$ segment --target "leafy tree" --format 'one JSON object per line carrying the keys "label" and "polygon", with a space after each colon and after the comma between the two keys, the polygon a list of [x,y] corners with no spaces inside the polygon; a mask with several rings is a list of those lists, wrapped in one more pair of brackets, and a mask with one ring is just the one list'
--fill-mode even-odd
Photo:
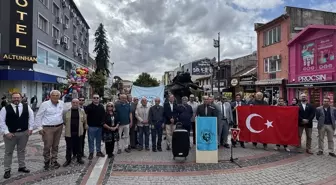
{"label": "leafy tree", "polygon": [[141,73],[133,84],[134,85],[144,87],[152,87],[159,86],[159,83],[156,78],[150,76],[150,74],[146,73],[142,73],[142,75]]}
{"label": "leafy tree", "polygon": [[97,71],[90,74],[89,74],[88,78],[88,82],[94,90],[94,92],[99,94],[101,96],[99,97],[104,97],[104,87],[107,81],[107,79],[103,72],[101,71],[99,72]]}
{"label": "leafy tree", "polygon": [[103,72],[104,75],[109,76],[110,72],[108,69],[109,55],[109,48],[106,34],[106,30],[104,29],[104,25],[101,23],[97,29],[95,33],[95,46],[94,51],[96,54],[95,60],[97,65],[96,72]]}

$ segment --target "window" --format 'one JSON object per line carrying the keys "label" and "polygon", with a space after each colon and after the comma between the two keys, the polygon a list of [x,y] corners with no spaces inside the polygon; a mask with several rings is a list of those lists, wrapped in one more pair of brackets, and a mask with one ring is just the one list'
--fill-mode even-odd
{"label": "window", "polygon": [[76,35],[77,35],[77,27],[75,26],[73,26],[73,34]]}
{"label": "window", "polygon": [[49,52],[48,62],[48,66],[55,67],[59,66],[58,65],[58,57],[55,53],[51,52]]}
{"label": "window", "polygon": [[58,29],[54,26],[53,25],[52,33],[52,37],[55,38],[60,38],[60,34],[59,36],[60,32],[59,29]]}
{"label": "window", "polygon": [[83,41],[83,35],[81,31],[79,34],[79,37],[80,41]]}
{"label": "window", "polygon": [[39,0],[41,3],[47,7],[48,7],[49,3],[49,0]]}
{"label": "window", "polygon": [[48,20],[41,15],[39,13],[38,22],[38,28],[40,29],[46,33],[48,33],[48,25],[49,27],[48,22]]}
{"label": "window", "polygon": [[48,51],[40,47],[38,47],[37,50],[37,59],[38,63],[43,64],[47,64],[48,55]]}
{"label": "window", "polygon": [[267,58],[264,59],[264,72],[267,73],[271,73],[279,71],[281,71],[281,59],[279,55],[278,55],[276,56],[275,56]]}
{"label": "window", "polygon": [[76,51],[77,47],[76,43],[73,42],[73,46],[74,52]]}
{"label": "window", "polygon": [[53,2],[52,13],[57,17],[59,17],[59,13],[60,15],[59,10],[60,12],[58,5],[54,3]]}
{"label": "window", "polygon": [[64,24],[69,25],[69,23],[70,19],[65,15],[64,16]]}
{"label": "window", "polygon": [[279,26],[275,27],[267,31],[263,32],[264,42],[264,46],[267,46],[272,44],[277,43],[281,41],[281,28],[282,27]]}
{"label": "window", "polygon": [[65,70],[65,60],[61,58],[58,58],[58,66],[56,66],[63,70]]}

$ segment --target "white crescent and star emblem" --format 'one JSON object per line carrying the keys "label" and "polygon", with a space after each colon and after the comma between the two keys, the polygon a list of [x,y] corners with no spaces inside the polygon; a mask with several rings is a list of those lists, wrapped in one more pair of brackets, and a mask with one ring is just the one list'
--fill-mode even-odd
{"label": "white crescent and star emblem", "polygon": [[[252,113],[254,114],[250,114],[246,119],[246,127],[251,131],[249,132],[256,133],[260,133],[264,131],[264,129],[260,130],[256,130],[251,126],[251,122],[252,118],[257,117],[264,118],[258,114]],[[272,123],[273,125],[273,122],[268,120],[267,121],[265,124],[267,127],[268,128],[273,127]]]}

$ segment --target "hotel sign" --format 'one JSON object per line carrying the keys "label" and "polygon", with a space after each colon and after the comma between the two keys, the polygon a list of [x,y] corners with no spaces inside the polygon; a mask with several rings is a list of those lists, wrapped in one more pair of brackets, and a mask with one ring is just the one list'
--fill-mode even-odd
{"label": "hotel sign", "polygon": [[10,45],[10,49],[9,54],[4,55],[3,58],[8,60],[12,60],[32,62],[36,62],[36,57],[32,56],[32,44],[33,38],[32,40],[33,24],[33,0],[10,0],[10,23],[9,28],[10,33],[9,37]]}
{"label": "hotel sign", "polygon": [[23,61],[28,62],[37,63],[37,57],[35,56],[25,56],[21,55],[9,54],[5,54],[1,57],[5,60],[8,61]]}

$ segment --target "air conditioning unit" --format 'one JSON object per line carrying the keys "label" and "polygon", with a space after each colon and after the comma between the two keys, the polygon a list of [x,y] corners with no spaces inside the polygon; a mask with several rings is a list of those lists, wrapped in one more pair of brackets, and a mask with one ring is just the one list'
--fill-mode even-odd
{"label": "air conditioning unit", "polygon": [[80,21],[78,17],[76,23],[78,25],[80,25]]}
{"label": "air conditioning unit", "polygon": [[73,18],[75,15],[74,10],[71,10],[70,13],[71,18]]}
{"label": "air conditioning unit", "polygon": [[59,25],[60,23],[61,25],[62,21],[61,17],[56,17],[56,21]]}
{"label": "air conditioning unit", "polygon": [[77,52],[78,52],[79,55],[82,55],[82,51],[83,53],[82,48],[78,48]]}
{"label": "air conditioning unit", "polygon": [[63,25],[64,29],[68,29],[69,27],[69,25],[67,24],[65,24]]}
{"label": "air conditioning unit", "polygon": [[67,7],[67,5],[66,0],[62,0],[62,6],[63,8]]}
{"label": "air conditioning unit", "polygon": [[84,41],[82,39],[81,41],[81,45],[84,45]]}
{"label": "air conditioning unit", "polygon": [[67,37],[63,36],[61,40],[62,43],[67,44],[68,42],[68,41]]}
{"label": "air conditioning unit", "polygon": [[71,49],[70,48],[70,47],[67,43],[65,46],[66,51],[67,50]]}
{"label": "air conditioning unit", "polygon": [[78,35],[75,34],[74,36],[74,40],[77,40],[78,39]]}
{"label": "air conditioning unit", "polygon": [[54,40],[54,44],[56,45],[60,45],[60,39],[56,38]]}
{"label": "air conditioning unit", "polygon": [[78,56],[78,52],[74,52],[74,56],[78,57],[76,56]]}

